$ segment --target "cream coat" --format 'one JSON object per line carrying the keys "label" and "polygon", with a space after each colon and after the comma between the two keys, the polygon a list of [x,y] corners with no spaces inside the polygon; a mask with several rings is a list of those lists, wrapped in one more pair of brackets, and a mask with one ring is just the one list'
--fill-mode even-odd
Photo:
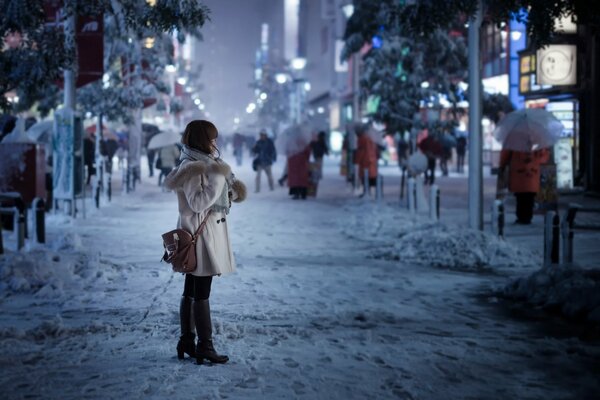
{"label": "cream coat", "polygon": [[[168,175],[165,181],[165,186],[176,192],[178,200],[179,216],[177,227],[184,229],[193,234],[197,229],[206,216],[209,209],[215,202],[224,188],[226,176],[232,178],[230,167],[222,161],[191,161],[185,160]],[[197,276],[211,276],[230,273],[235,271],[235,262],[228,233],[229,222],[224,212],[212,212],[208,219],[205,227],[198,239],[196,245],[198,268],[191,274]],[[246,187],[242,182],[234,179],[230,186],[232,202],[240,202],[246,199]]]}

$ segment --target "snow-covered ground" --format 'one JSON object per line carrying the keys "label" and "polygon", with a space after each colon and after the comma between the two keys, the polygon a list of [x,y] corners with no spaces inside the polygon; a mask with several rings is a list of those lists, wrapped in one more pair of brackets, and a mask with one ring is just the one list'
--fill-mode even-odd
{"label": "snow-covered ground", "polygon": [[[548,335],[539,324],[514,319],[501,312],[492,293],[515,277],[535,272],[540,255],[532,250],[454,225],[433,224],[425,218],[412,216],[392,202],[379,204],[354,197],[337,173],[335,161],[328,162],[318,198],[293,202],[282,188],[253,194],[253,176],[248,164],[236,172],[249,186],[249,200],[234,207],[229,222],[239,271],[214,280],[211,301],[217,349],[232,358],[226,365],[200,365],[176,359],[175,347],[179,333],[178,306],[184,278],[159,262],[162,252],[160,234],[172,228],[177,218],[174,194],[161,192],[153,180],[140,185],[135,193],[116,197],[111,205],[89,212],[87,218],[72,221],[59,215],[48,216],[48,245],[31,245],[28,252],[9,252],[0,258],[0,390],[3,398],[108,399],[112,398],[347,399],[597,399],[600,350],[597,342],[585,342],[573,337]],[[6,235],[9,250],[15,245]]]}

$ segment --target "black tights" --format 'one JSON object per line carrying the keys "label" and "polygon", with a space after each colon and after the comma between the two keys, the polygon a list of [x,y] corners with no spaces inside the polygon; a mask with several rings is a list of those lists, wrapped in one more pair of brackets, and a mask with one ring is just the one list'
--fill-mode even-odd
{"label": "black tights", "polygon": [[209,299],[211,287],[212,280],[212,276],[195,276],[190,274],[186,274],[185,279],[184,289],[183,296],[187,297],[191,297],[195,300],[205,300]]}

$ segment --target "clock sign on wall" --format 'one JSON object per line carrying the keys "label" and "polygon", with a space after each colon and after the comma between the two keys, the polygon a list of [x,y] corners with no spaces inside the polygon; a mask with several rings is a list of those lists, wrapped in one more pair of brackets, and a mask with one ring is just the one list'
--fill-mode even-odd
{"label": "clock sign on wall", "polygon": [[566,86],[575,85],[577,76],[576,72],[577,68],[576,59],[577,49],[575,45],[550,45],[537,51],[537,76],[539,84],[543,85]]}

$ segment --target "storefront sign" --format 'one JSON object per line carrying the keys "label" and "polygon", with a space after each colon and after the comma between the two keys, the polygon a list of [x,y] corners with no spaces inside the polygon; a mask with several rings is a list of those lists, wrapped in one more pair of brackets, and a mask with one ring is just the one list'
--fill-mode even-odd
{"label": "storefront sign", "polygon": [[562,138],[554,145],[554,159],[556,166],[556,184],[558,189],[573,189],[573,164],[571,140],[567,138]]}
{"label": "storefront sign", "polygon": [[82,123],[81,118],[76,116],[71,110],[62,109],[55,112],[55,122],[52,142],[53,152],[53,197],[56,199],[73,200],[82,193],[83,187],[83,149]]}
{"label": "storefront sign", "polygon": [[553,210],[556,211],[558,207],[558,197],[556,175],[557,170],[556,165],[549,164],[540,166],[540,191],[537,193],[535,201],[535,212],[539,214],[543,214],[547,211]]}
{"label": "storefront sign", "polygon": [[544,85],[565,86],[575,85],[577,82],[576,65],[576,59],[577,47],[574,45],[550,45],[537,51],[537,76],[539,84]]}

